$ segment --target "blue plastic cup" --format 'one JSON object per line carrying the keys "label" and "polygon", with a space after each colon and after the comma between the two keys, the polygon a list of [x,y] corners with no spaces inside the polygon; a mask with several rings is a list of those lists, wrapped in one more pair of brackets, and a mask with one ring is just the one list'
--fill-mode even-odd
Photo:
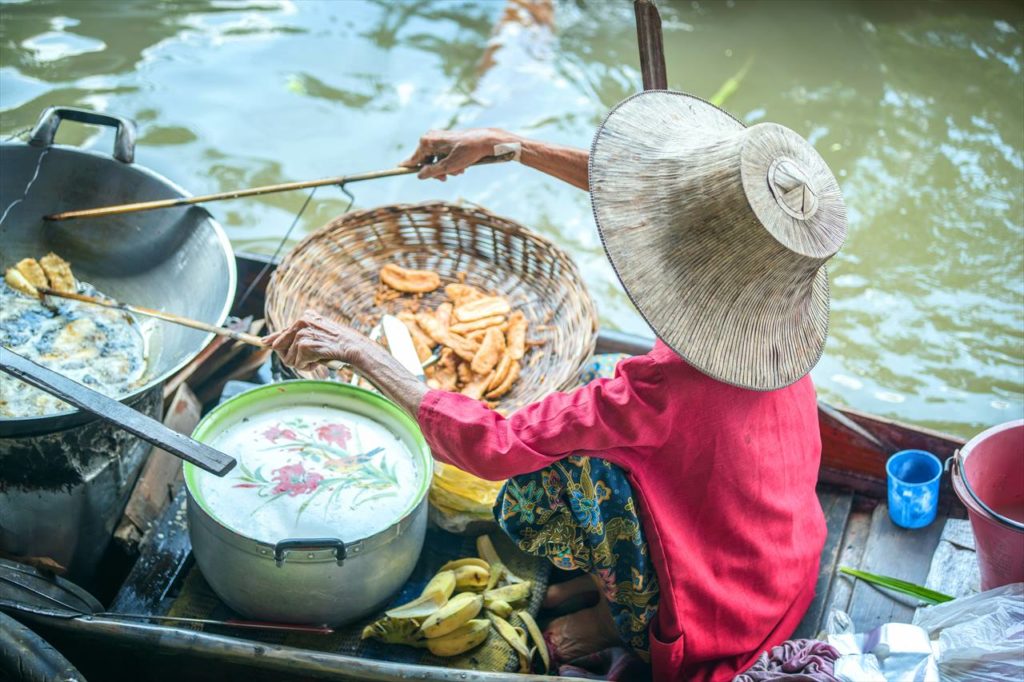
{"label": "blue plastic cup", "polygon": [[905,450],[893,454],[888,460],[886,466],[888,486],[888,507],[890,517],[894,524],[909,529],[923,528],[933,522],[936,517],[942,466],[940,461],[934,454],[921,450]]}

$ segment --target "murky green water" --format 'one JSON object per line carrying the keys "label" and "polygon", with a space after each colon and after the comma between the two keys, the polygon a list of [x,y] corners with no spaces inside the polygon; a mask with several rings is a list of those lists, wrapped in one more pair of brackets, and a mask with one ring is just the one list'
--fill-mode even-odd
{"label": "murky green water", "polygon": [[[831,267],[834,301],[831,339],[814,379],[825,396],[858,408],[964,434],[1024,414],[1024,86],[1022,82],[1024,11],[1011,4],[936,2],[671,2],[661,1],[670,85],[708,98],[748,67],[724,106],[747,122],[776,121],[807,135],[838,174],[850,211],[850,240]],[[498,25],[505,1],[451,2],[220,0],[35,0],[0,5],[0,132],[7,136],[30,126],[44,106],[63,103],[132,116],[141,126],[137,159],[196,193],[390,167],[411,149],[418,134],[431,127],[496,125],[550,140],[585,146],[606,110],[640,86],[631,2],[556,2],[553,28]],[[401,178],[354,186],[358,207],[438,198],[470,200],[529,225],[563,243],[581,265],[606,325],[644,332],[603,255],[585,195],[522,167],[477,169],[445,184]],[[305,197],[295,194],[210,206],[240,249],[271,251]],[[347,200],[335,189],[321,189],[296,232],[314,229],[344,209]],[[61,141],[109,149],[111,137],[73,124],[61,131]],[[482,58],[489,43],[497,47],[490,67]]]}

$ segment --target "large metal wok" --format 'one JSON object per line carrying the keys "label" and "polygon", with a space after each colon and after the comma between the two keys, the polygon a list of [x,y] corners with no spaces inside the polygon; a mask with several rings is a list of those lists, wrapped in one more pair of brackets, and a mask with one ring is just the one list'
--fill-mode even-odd
{"label": "large metal wok", "polygon": [[[46,222],[42,217],[57,211],[108,204],[187,196],[186,191],[155,172],[134,164],[134,124],[120,117],[67,108],[50,108],[43,113],[28,143],[0,144],[0,266],[7,267],[23,257],[38,257],[52,250],[72,263],[76,276],[116,299],[216,324],[223,323],[233,300],[236,280],[233,253],[222,227],[203,209],[195,206],[93,220]],[[71,567],[72,577],[87,581],[105,545],[149,448],[133,437],[74,409],[59,414],[24,418],[0,418],[0,551],[23,556],[48,556]],[[151,416],[160,418],[162,382],[194,357],[212,339],[210,334],[160,322],[148,334],[148,366],[143,385],[122,401]],[[62,120],[114,127],[116,131],[113,156],[52,144]]]}

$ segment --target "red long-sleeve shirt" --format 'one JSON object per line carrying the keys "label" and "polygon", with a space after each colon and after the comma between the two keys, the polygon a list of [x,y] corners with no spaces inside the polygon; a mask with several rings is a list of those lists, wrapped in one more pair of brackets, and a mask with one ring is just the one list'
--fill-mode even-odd
{"label": "red long-sleeve shirt", "polygon": [[757,392],[729,386],[701,374],[660,341],[650,353],[620,362],[614,378],[597,380],[568,394],[556,393],[505,418],[476,401],[457,394],[431,390],[420,407],[419,423],[436,458],[486,479],[499,480],[540,469],[569,454],[589,455],[611,461],[629,473],[660,585],[659,609],[650,633],[652,666],[655,680],[725,680],[748,668],[763,650],[786,639],[796,627],[812,599],[826,528],[815,490],[821,450],[815,393],[809,376],[776,392]]}

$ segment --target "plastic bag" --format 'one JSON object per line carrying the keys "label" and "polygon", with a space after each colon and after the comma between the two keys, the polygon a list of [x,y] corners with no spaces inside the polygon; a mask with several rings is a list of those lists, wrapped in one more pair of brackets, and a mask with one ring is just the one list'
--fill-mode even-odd
{"label": "plastic bag", "polygon": [[919,610],[913,623],[928,632],[943,680],[983,682],[1024,679],[1024,583],[1017,583]]}
{"label": "plastic bag", "polygon": [[838,610],[830,613],[827,626],[828,642],[842,654],[834,665],[833,676],[844,682],[939,682],[940,678],[931,643],[925,630],[917,626],[904,623],[887,623],[865,633],[854,633],[852,622],[846,613]]}

